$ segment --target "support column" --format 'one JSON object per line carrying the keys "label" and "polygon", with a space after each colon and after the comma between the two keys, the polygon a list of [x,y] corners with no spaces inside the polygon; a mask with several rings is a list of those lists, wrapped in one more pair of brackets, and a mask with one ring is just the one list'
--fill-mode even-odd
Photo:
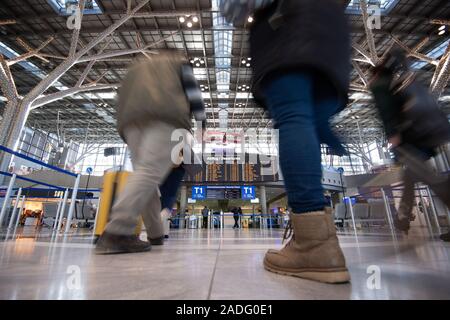
{"label": "support column", "polygon": [[266,189],[265,186],[261,186],[259,187],[260,195],[260,201],[262,214],[268,214],[267,207],[266,193]]}
{"label": "support column", "polygon": [[82,175],[78,174],[75,182],[74,187],[72,191],[71,203],[69,209],[67,220],[66,219],[65,233],[68,233],[70,230],[72,219],[76,204],[76,200],[81,176]]}
{"label": "support column", "polygon": [[0,229],[2,226],[3,220],[9,209],[10,208],[11,200],[10,198],[12,194],[14,185],[16,178],[16,174],[13,174],[9,182],[9,183],[6,194],[4,198],[4,202],[3,202],[0,214]]}
{"label": "support column", "polygon": [[187,206],[187,188],[184,184],[182,187],[181,185],[180,200],[180,216],[179,227],[180,229],[184,228],[185,219],[185,213]]}

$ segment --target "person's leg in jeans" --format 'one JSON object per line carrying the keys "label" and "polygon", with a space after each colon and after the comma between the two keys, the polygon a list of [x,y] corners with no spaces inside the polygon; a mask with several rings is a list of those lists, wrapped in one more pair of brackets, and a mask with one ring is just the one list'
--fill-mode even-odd
{"label": "person's leg in jeans", "polygon": [[289,74],[279,77],[266,86],[264,92],[265,98],[270,114],[274,121],[275,129],[279,129],[279,154],[280,166],[283,174],[289,205],[295,214],[324,210],[325,200],[321,180],[322,175],[320,145],[315,123],[315,109],[313,95],[313,78],[306,73],[302,74]]}
{"label": "person's leg in jeans", "polygon": [[[346,150],[341,146],[340,141],[336,138],[331,130],[329,120],[337,111],[342,106],[336,90],[333,86],[331,82],[319,75],[315,75],[314,78],[313,92],[314,102],[315,124],[317,135],[320,141],[327,144],[338,154],[345,154]],[[327,205],[329,201],[325,200]]]}
{"label": "person's leg in jeans", "polygon": [[185,170],[182,163],[181,165],[172,169],[169,175],[164,182],[160,187],[161,199],[161,205],[162,209],[171,209],[174,204],[176,200],[177,193],[180,186],[183,178],[185,174]]}
{"label": "person's leg in jeans", "polygon": [[318,125],[325,120],[318,120],[317,112],[334,113],[327,110],[327,103],[321,104],[322,100],[316,99],[314,76],[307,72],[280,75],[264,83],[262,89],[266,104],[274,121],[274,127],[279,130],[279,158],[289,204],[293,212],[291,219],[293,230],[293,236],[285,247],[281,250],[268,250],[264,260],[264,265],[267,270],[278,273],[329,283],[336,283],[347,282],[350,278],[345,264],[345,259],[339,245],[334,224],[330,213],[324,211],[326,203],[321,182],[322,173],[319,131]]}
{"label": "person's leg in jeans", "polygon": [[160,122],[155,122],[148,126],[140,128],[131,128],[125,132],[131,154],[133,167],[134,171],[130,175],[124,190],[120,194],[112,209],[111,220],[106,227],[105,232],[117,235],[132,235],[136,227],[140,214],[142,216],[148,234],[154,237],[163,235],[163,229],[160,216],[161,207],[158,192],[158,186],[162,183],[172,167],[171,154],[171,150],[172,144],[170,140],[174,127],[170,125]]}
{"label": "person's leg in jeans", "polygon": [[185,170],[182,164],[177,167],[172,168],[168,176],[163,183],[159,188],[160,194],[160,199],[162,211],[161,212],[161,218],[164,228],[164,237],[160,237],[154,238],[149,238],[152,245],[163,245],[164,241],[163,239],[169,237],[170,221],[169,221],[171,216],[172,208],[176,200],[177,193],[180,186],[183,178],[185,174]]}

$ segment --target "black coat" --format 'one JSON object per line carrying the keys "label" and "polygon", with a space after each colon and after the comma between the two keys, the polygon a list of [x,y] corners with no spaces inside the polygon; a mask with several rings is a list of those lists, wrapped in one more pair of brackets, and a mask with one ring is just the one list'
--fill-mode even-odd
{"label": "black coat", "polygon": [[387,72],[383,72],[378,75],[371,85],[371,89],[374,97],[375,104],[384,127],[387,136],[390,137],[397,135],[401,136],[402,143],[413,146],[430,156],[434,155],[433,149],[450,142],[450,127],[447,117],[439,109],[437,102],[424,86],[415,80],[399,91],[398,85],[393,85],[393,76]]}
{"label": "black coat", "polygon": [[273,29],[269,21],[277,11],[278,1],[275,1],[273,5],[256,13],[254,22],[251,28],[250,39],[253,74],[253,93],[256,99],[264,105],[264,102],[260,94],[260,86],[262,81],[275,74],[296,69],[305,70],[311,70],[316,74],[321,74],[331,81],[337,90],[343,109],[348,101],[348,91],[350,78],[351,64],[350,59],[351,55],[350,32],[343,3],[349,1],[333,0],[284,0],[279,11],[282,16],[282,21],[278,29]]}

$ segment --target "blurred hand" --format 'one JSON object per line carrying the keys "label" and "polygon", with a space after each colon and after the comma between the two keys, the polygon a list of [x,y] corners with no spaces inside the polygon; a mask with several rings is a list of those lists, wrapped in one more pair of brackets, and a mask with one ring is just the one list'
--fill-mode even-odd
{"label": "blurred hand", "polygon": [[392,146],[392,147],[396,147],[400,145],[401,143],[401,137],[398,133],[397,135],[395,135],[389,138],[388,141]]}

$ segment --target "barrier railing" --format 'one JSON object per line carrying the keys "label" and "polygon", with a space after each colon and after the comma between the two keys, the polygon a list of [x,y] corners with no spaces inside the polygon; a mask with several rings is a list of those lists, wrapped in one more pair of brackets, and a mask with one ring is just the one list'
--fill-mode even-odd
{"label": "barrier railing", "polygon": [[[0,171],[0,175],[11,177],[9,182],[0,214],[0,228],[3,224],[3,221],[7,211],[10,209],[12,200],[11,197],[16,180],[21,180],[48,187],[57,190],[64,191],[64,195],[62,203],[59,207],[60,212],[58,212],[58,230],[60,230],[64,216],[65,209],[69,191],[72,191],[72,195],[69,210],[67,215],[64,233],[68,233],[70,229],[76,202],[80,181],[81,175],[69,171],[43,162],[0,145],[0,151],[4,152],[33,163],[57,172],[62,173],[75,178],[74,185],[72,189],[57,186],[40,181],[34,180],[18,174]],[[11,221],[15,217],[11,216],[8,226],[8,228],[12,226]],[[19,192],[23,193],[23,189]],[[13,213],[15,211],[13,207]]]}
{"label": "barrier railing", "polygon": [[[421,185],[414,188],[414,192],[416,204],[417,207],[419,198],[423,206],[425,221],[430,234],[432,234],[433,229],[430,217],[434,220],[434,224],[440,233],[441,231],[437,209],[433,194],[429,186]],[[381,199],[384,203],[386,218],[388,223],[393,237],[396,238],[394,223],[393,219],[394,215],[392,211],[392,204],[389,198],[396,199],[402,198],[402,196],[397,196],[393,194],[396,191],[404,191],[402,187],[397,186],[395,187],[381,187],[369,192],[362,193],[351,196],[352,198],[363,197],[367,198],[371,195],[377,193],[381,193],[381,195],[371,199]],[[367,221],[371,219],[356,219],[354,214],[353,207],[350,203],[346,203],[346,206],[350,212],[351,219],[353,227],[356,231],[356,221]],[[429,208],[425,204],[425,198],[429,199]],[[392,195],[388,195],[387,191],[391,191]]]}
{"label": "barrier railing", "polygon": [[0,145],[0,150],[23,159],[50,169],[75,177],[78,175],[74,173],[64,169],[45,163],[41,161],[14,151],[6,147]]}
{"label": "barrier railing", "polygon": [[[263,214],[257,213],[259,214],[245,214],[239,215],[239,226],[242,227],[243,219],[253,220],[254,226],[251,228],[257,228],[261,229],[284,228],[286,225],[286,221],[283,215]],[[201,214],[190,214],[183,216],[177,215],[170,218],[172,222],[178,228],[185,229],[183,228],[191,229],[202,228],[204,216]],[[209,219],[207,224],[210,229],[223,229],[225,226],[225,221],[224,221],[226,217],[234,217],[234,215],[225,213],[223,214],[209,214],[207,218]]]}

